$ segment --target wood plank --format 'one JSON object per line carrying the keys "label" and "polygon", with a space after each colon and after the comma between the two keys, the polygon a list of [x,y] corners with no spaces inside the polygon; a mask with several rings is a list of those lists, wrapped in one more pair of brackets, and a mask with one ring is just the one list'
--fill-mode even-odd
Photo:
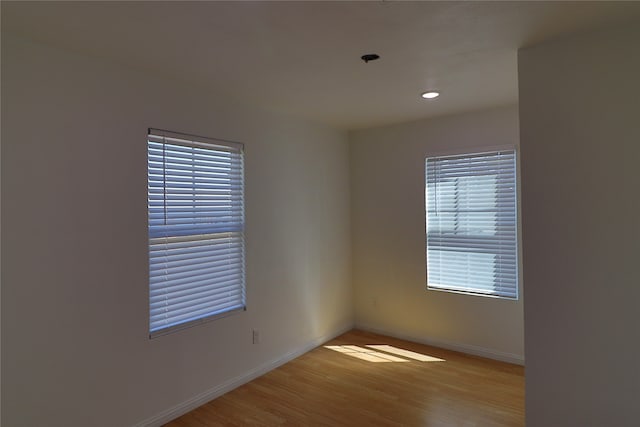
{"label": "wood plank", "polygon": [[353,330],[258,378],[168,423],[166,427],[241,426],[414,426],[517,427],[524,426],[524,367],[468,355],[361,331]]}

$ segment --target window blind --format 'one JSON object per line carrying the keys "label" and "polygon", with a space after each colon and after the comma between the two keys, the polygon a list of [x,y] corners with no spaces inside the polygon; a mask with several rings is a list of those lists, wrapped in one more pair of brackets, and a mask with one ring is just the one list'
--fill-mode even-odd
{"label": "window blind", "polygon": [[151,129],[148,136],[148,205],[150,337],[227,314],[245,308],[243,148],[242,144]]}
{"label": "window blind", "polygon": [[426,158],[427,280],[428,288],[509,298],[518,298],[518,265],[516,179],[516,163],[515,150],[454,156]]}

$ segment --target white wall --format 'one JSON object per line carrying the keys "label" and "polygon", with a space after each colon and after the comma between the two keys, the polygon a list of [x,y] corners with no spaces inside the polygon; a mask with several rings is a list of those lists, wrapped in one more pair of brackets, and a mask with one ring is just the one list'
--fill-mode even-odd
{"label": "white wall", "polygon": [[518,146],[518,112],[516,106],[354,132],[350,135],[351,149],[353,278],[356,298],[356,322],[359,327],[405,338],[515,362],[523,362],[523,296],[517,301],[487,298],[426,290],[424,179],[425,156],[467,149],[472,150],[499,145]]}
{"label": "white wall", "polygon": [[523,50],[519,53],[520,108],[522,163],[522,199],[526,297],[525,305],[527,378],[526,385],[527,427],[563,426],[636,426],[640,417],[640,370],[637,365],[640,358],[640,271],[638,267],[640,254],[640,24],[633,27],[581,35]]}
{"label": "white wall", "polygon": [[[113,64],[2,36],[2,335],[3,425],[14,427],[130,426],[148,419],[158,424],[166,410],[202,394],[226,388],[352,326],[353,322],[350,255],[348,148],[346,134],[306,122],[229,103],[182,83],[160,79]],[[146,136],[147,126],[245,142],[248,311],[173,334],[148,340],[146,196]],[[251,344],[251,328],[260,328],[262,343]]]}

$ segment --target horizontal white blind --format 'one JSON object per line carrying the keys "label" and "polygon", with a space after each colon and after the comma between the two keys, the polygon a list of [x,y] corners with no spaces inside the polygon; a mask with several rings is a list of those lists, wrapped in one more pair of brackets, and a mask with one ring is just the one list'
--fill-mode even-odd
{"label": "horizontal white blind", "polygon": [[518,298],[516,174],[515,150],[457,156],[426,158],[427,265],[427,280],[429,288],[510,298]]}
{"label": "horizontal white blind", "polygon": [[241,144],[208,139],[150,129],[148,140],[148,215],[150,294],[150,332],[152,336],[245,308],[244,228],[243,149]]}

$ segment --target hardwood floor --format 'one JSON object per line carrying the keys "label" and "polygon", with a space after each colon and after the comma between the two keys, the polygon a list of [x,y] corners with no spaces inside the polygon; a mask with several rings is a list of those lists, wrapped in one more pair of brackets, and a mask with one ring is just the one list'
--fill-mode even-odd
{"label": "hardwood floor", "polygon": [[266,374],[188,413],[166,425],[170,427],[234,426],[477,426],[524,426],[524,367],[467,355],[355,330],[345,334]]}

